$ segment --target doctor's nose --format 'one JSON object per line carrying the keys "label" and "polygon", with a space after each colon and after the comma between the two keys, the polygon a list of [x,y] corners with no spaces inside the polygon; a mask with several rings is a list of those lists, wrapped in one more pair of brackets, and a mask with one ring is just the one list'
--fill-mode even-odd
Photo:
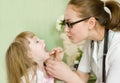
{"label": "doctor's nose", "polygon": [[69,27],[66,25],[65,24],[64,30],[65,32],[69,32]]}

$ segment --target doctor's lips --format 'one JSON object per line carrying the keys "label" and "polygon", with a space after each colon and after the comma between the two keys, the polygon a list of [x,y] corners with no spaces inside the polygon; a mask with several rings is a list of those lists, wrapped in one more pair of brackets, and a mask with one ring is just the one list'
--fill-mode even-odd
{"label": "doctor's lips", "polygon": [[72,36],[68,36],[69,39],[72,39]]}

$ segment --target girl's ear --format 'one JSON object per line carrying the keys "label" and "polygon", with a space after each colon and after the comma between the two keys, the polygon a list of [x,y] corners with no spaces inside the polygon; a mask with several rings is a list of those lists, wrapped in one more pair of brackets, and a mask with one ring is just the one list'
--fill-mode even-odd
{"label": "girl's ear", "polygon": [[33,57],[31,52],[29,50],[28,53],[28,58],[31,58],[32,60]]}
{"label": "girl's ear", "polygon": [[96,20],[95,17],[90,17],[88,22],[89,24],[89,28],[88,26],[89,30],[90,30],[94,28],[96,24]]}

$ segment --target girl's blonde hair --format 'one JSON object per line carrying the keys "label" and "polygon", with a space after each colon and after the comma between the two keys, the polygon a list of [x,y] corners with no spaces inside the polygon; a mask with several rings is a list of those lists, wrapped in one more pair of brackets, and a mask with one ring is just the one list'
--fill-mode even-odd
{"label": "girl's blonde hair", "polygon": [[26,81],[26,83],[29,83],[29,77],[27,71],[27,69],[33,65],[33,61],[28,57],[30,53],[28,52],[30,51],[29,44],[30,43],[27,38],[33,38],[31,37],[35,36],[35,34],[31,32],[25,31],[27,32],[23,32],[19,34],[11,44],[8,49],[6,53],[6,63],[7,67],[8,79],[8,83],[20,83],[21,79],[21,78],[24,74]]}

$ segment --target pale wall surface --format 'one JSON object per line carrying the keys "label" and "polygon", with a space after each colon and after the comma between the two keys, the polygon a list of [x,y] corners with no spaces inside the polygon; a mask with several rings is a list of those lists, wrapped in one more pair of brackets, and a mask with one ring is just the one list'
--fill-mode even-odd
{"label": "pale wall surface", "polygon": [[61,41],[60,40],[59,35],[55,28],[56,20],[57,18],[63,14],[65,8],[68,1],[69,0],[0,0],[0,83],[7,83],[6,74],[5,57],[5,52],[9,45],[12,41],[15,36],[19,33],[23,31],[32,31],[37,34],[38,37],[45,39],[47,45],[47,49],[50,50],[50,49],[59,45],[61,45]]}

